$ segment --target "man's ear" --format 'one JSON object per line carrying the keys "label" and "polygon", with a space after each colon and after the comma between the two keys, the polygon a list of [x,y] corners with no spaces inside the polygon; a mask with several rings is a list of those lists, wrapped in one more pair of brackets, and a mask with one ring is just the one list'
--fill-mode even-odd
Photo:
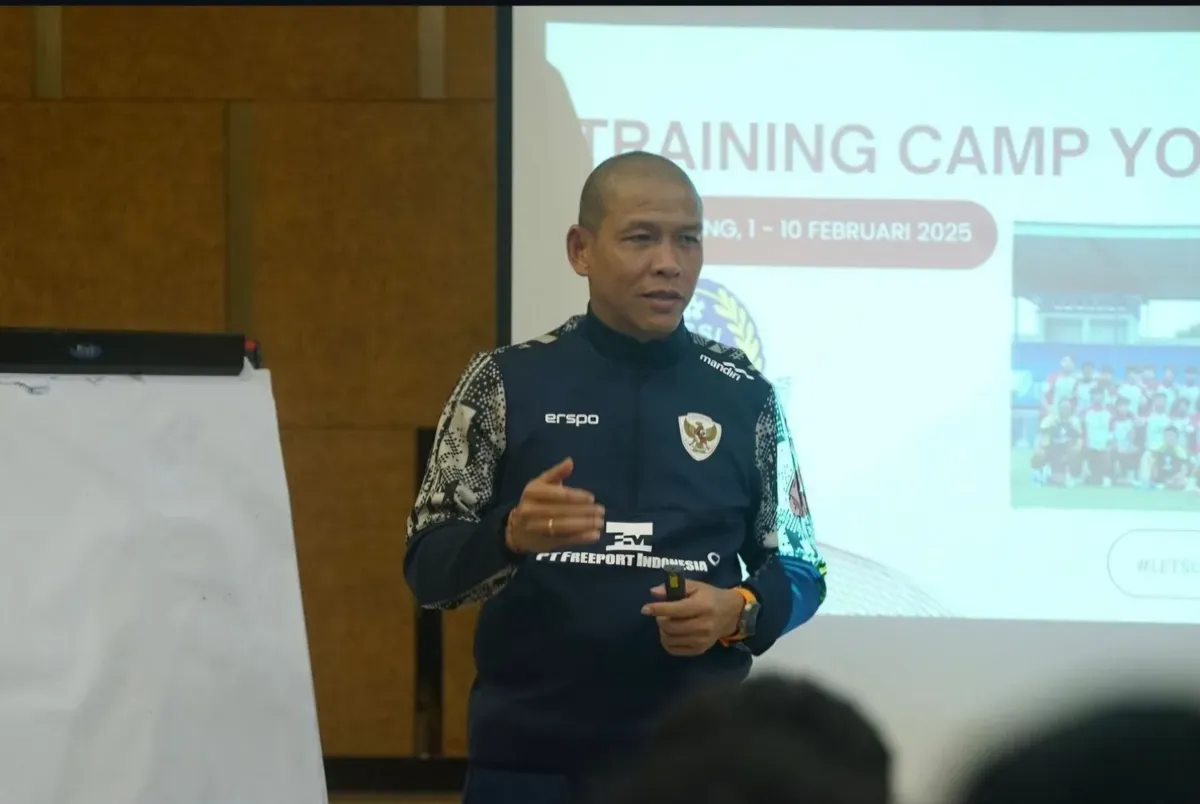
{"label": "man's ear", "polygon": [[592,242],[592,234],[582,226],[575,224],[570,227],[567,233],[566,242],[567,255],[574,272],[581,277],[588,277],[590,268],[590,249]]}

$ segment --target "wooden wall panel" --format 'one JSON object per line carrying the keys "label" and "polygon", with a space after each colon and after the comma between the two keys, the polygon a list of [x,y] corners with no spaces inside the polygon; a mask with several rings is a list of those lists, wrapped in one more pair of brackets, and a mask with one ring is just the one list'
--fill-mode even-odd
{"label": "wooden wall panel", "polygon": [[494,310],[494,158],[492,105],[488,103],[262,104],[255,108],[255,331],[271,348],[280,418],[288,426],[396,427],[435,423],[440,408],[470,355],[493,344]]}
{"label": "wooden wall panel", "polygon": [[34,34],[33,9],[28,7],[7,6],[0,8],[0,99],[29,98],[33,85],[34,57]]}
{"label": "wooden wall panel", "polygon": [[447,95],[452,98],[475,99],[495,99],[495,8],[490,6],[449,6],[446,15],[446,79]]}
{"label": "wooden wall panel", "polygon": [[324,752],[330,755],[408,755],[412,753],[414,608],[403,579],[404,521],[412,502],[415,435],[413,431],[327,430],[284,431],[283,441],[294,520],[301,579]]}
{"label": "wooden wall panel", "polygon": [[[483,6],[447,7],[446,30],[446,53],[447,95],[452,98],[495,99],[495,8]],[[473,657],[473,640],[479,607],[473,606],[443,615],[443,753],[449,756],[465,756],[467,752],[467,703],[475,672]],[[495,170],[493,142],[489,168]],[[488,295],[488,301],[494,310],[494,295]]]}
{"label": "wooden wall panel", "polygon": [[[0,322],[7,324],[213,330],[240,325],[264,341],[278,396],[325,750],[337,754],[404,754],[412,751],[413,609],[402,576],[403,525],[411,503],[413,426],[435,424],[441,404],[471,352],[492,346],[494,309],[494,10],[489,7],[445,7],[445,28],[418,40],[417,7],[66,7],[37,14],[32,7],[0,8],[0,268]],[[446,616],[445,747],[449,755],[465,753],[466,698],[474,671],[470,651],[476,611],[471,609]],[[443,66],[446,101],[407,102],[418,97],[418,64]],[[36,72],[45,98],[87,99],[91,104],[32,101]]]}
{"label": "wooden wall panel", "polygon": [[156,328],[183,330],[222,329],[224,321],[225,246],[224,229],[224,156],[222,110],[219,105],[180,103],[146,105],[118,103],[76,104],[28,102],[0,104],[0,209],[0,321],[12,325]]}
{"label": "wooden wall panel", "polygon": [[63,32],[65,98],[159,98],[394,99],[415,97],[417,84],[416,5],[363,7],[209,6],[64,7]]}
{"label": "wooden wall panel", "polygon": [[443,620],[443,753],[448,756],[467,756],[467,707],[471,685],[474,679],[473,642],[479,607],[472,606],[446,613]]}

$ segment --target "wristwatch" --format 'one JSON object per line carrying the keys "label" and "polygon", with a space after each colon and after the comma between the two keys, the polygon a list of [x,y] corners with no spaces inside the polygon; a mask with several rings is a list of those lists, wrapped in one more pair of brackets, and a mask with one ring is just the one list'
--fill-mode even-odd
{"label": "wristwatch", "polygon": [[760,605],[754,593],[744,587],[733,588],[744,599],[744,604],[739,616],[737,629],[733,635],[720,640],[721,645],[728,646],[754,635],[758,616],[760,609]]}

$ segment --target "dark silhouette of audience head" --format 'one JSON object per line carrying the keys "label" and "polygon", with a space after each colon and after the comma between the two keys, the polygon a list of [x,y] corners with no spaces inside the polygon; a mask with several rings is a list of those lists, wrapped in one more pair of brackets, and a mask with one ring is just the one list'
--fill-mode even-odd
{"label": "dark silhouette of audience head", "polygon": [[598,800],[610,804],[884,804],[890,800],[890,753],[876,730],[855,707],[811,682],[772,676],[755,677],[742,684],[710,688],[691,698],[665,718],[651,734],[645,752],[631,771],[617,778]]}
{"label": "dark silhouette of audience head", "polygon": [[1197,709],[1174,702],[1134,701],[1101,706],[1016,742],[1003,751],[991,753],[971,776],[958,800],[962,804],[1196,804],[1200,799],[1200,715]]}

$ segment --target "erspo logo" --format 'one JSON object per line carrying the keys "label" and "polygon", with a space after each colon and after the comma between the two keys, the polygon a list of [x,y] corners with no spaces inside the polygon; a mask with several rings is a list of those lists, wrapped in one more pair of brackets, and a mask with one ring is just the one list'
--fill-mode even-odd
{"label": "erspo logo", "polygon": [[684,314],[685,323],[690,330],[728,347],[737,348],[744,352],[752,364],[759,372],[763,372],[765,363],[762,346],[757,327],[748,310],[735,295],[719,283],[702,278],[698,283],[691,301]]}

